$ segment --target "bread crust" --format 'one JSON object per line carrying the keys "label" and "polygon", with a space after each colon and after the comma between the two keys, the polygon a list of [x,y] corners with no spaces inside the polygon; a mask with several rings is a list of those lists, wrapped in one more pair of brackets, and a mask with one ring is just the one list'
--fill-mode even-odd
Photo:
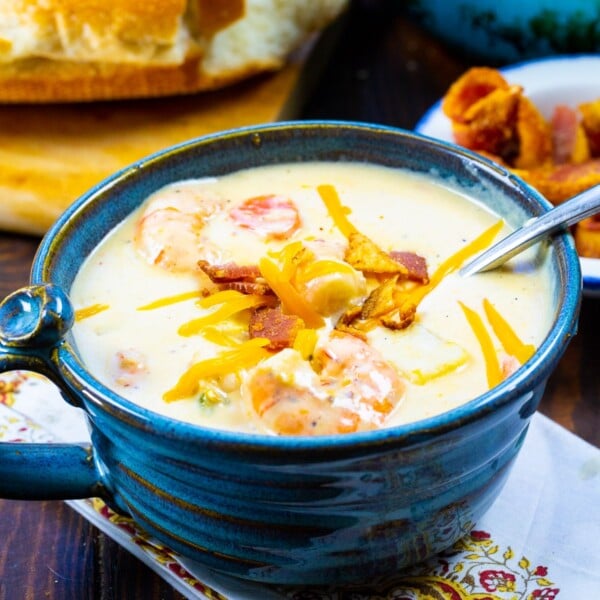
{"label": "bread crust", "polygon": [[[274,0],[94,0],[0,0],[0,103],[31,103],[70,102],[151,97],[192,93],[220,88],[258,73],[281,68],[286,56],[298,44],[300,35],[326,24],[346,5],[347,0],[319,0],[302,9],[303,0],[293,0],[287,4]],[[253,50],[247,40],[254,39],[260,47],[264,36],[269,40],[259,52]],[[274,44],[270,38],[279,24],[281,32]],[[311,15],[311,19],[299,19],[303,11]],[[224,44],[222,34],[229,35],[230,43]],[[243,35],[232,34],[231,26]]]}
{"label": "bread crust", "polygon": [[193,57],[178,65],[158,65],[144,66],[121,64],[60,62],[43,59],[21,61],[0,72],[0,101],[7,103],[38,103],[65,102],[154,97],[190,93],[215,89],[259,73],[279,68],[282,61],[248,63],[243,70],[222,71],[217,74],[207,74],[201,69],[202,57]]}

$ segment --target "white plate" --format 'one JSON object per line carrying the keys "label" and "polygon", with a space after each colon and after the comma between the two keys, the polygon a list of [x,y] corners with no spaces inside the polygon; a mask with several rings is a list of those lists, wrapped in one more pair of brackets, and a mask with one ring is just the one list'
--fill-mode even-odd
{"label": "white plate", "polygon": [[[504,77],[511,83],[522,85],[525,93],[540,110],[546,118],[550,118],[556,105],[563,104],[575,108],[582,103],[600,98],[600,55],[574,55],[540,59],[521,63],[500,69]],[[438,139],[453,142],[450,120],[442,113],[440,100],[428,110],[415,127],[415,131]],[[583,258],[581,261],[583,277],[583,289],[586,296],[600,297],[600,259]]]}

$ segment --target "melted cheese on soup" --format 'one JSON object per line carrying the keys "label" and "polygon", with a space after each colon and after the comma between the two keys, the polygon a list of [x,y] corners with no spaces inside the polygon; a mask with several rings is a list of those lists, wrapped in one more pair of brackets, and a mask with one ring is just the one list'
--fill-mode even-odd
{"label": "melted cheese on soup", "polygon": [[547,333],[553,314],[546,300],[551,296],[549,271],[531,250],[513,262],[513,267],[461,279],[456,270],[471,255],[508,232],[508,228],[483,206],[424,176],[378,166],[339,163],[264,166],[213,179],[179,181],[156,192],[102,242],[82,266],[70,291],[78,316],[73,332],[82,360],[99,380],[126,398],[156,412],[211,427],[277,434],[320,434],[352,432],[414,421],[446,411],[483,393],[523,363]]}

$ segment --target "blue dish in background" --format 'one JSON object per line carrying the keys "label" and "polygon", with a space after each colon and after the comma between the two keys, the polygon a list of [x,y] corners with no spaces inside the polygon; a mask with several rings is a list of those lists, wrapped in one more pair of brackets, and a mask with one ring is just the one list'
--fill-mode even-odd
{"label": "blue dish in background", "polygon": [[555,54],[585,53],[600,51],[600,5],[597,1],[585,0],[523,0],[519,2],[500,2],[492,0],[410,0],[405,3],[410,14],[428,30],[441,39],[473,57],[479,57],[498,64]]}
{"label": "blue dish in background", "polygon": [[[600,55],[577,55],[544,58],[537,60],[526,61],[502,68],[501,72],[508,82],[523,86],[524,92],[540,110],[545,117],[549,118],[557,105],[562,104],[575,108],[582,103],[600,98]],[[425,135],[449,142],[454,140],[450,121],[443,113],[440,100],[427,111],[415,126],[415,131]],[[586,296],[600,297],[600,259],[592,258],[580,258],[583,278],[583,291]]]}

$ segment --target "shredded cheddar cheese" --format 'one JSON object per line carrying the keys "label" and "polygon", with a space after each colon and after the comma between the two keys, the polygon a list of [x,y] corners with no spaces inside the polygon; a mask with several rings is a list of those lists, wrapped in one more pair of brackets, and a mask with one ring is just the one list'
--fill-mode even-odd
{"label": "shredded cheddar cheese", "polygon": [[235,290],[224,290],[215,293],[209,296],[203,298],[198,301],[198,305],[203,308],[208,308],[219,304],[223,304],[228,302],[238,300],[247,296],[242,293]]}
{"label": "shredded cheddar cheese", "polygon": [[201,291],[190,291],[158,299],[145,305],[138,307],[137,310],[140,311],[153,310],[177,303],[201,297]]}
{"label": "shredded cheddar cheese", "polygon": [[317,340],[317,332],[313,329],[300,329],[296,335],[293,345],[293,349],[299,352],[304,360],[309,360],[313,353]]}
{"label": "shredded cheddar cheese", "polygon": [[335,260],[322,259],[313,262],[307,265],[299,271],[296,277],[297,281],[302,282],[306,282],[321,277],[333,274],[346,275],[352,276],[356,273],[355,269],[347,263]]}
{"label": "shredded cheddar cheese", "polygon": [[78,321],[91,317],[106,310],[110,308],[108,304],[95,304],[87,307],[82,308],[75,311],[75,320]]}
{"label": "shredded cheddar cheese", "polygon": [[286,280],[291,280],[294,276],[297,266],[297,258],[303,249],[304,247],[301,241],[296,241],[287,245],[278,252],[270,252],[269,255],[276,259],[280,264],[282,275]]}
{"label": "shredded cheddar cheese", "polygon": [[324,326],[325,322],[322,316],[315,311],[296,290],[290,282],[283,277],[282,273],[274,262],[264,256],[259,262],[259,268],[262,275],[270,287],[279,298],[286,312],[297,316],[303,320],[308,327],[313,328],[318,328]]}
{"label": "shredded cheddar cheese", "polygon": [[200,386],[200,381],[233,373],[254,366],[264,359],[272,355],[265,347],[270,341],[265,338],[254,338],[243,343],[235,349],[223,351],[214,357],[194,363],[179,379],[175,386],[163,394],[163,399],[166,403],[191,397],[198,393]]}
{"label": "shredded cheddar cheese", "polygon": [[215,310],[208,314],[188,322],[179,327],[178,332],[181,336],[188,337],[197,334],[207,325],[213,325],[231,317],[236,314],[244,310],[266,304],[268,301],[266,297],[240,294],[241,297],[236,297],[224,302]]}
{"label": "shredded cheddar cheese", "polygon": [[[220,346],[230,347],[234,347],[238,346],[242,343],[241,340],[235,337],[235,332],[225,331],[212,326],[207,326],[202,329],[201,334],[207,341]],[[240,334],[246,334],[245,330],[240,328]]]}
{"label": "shredded cheddar cheese", "polygon": [[526,362],[535,352],[535,346],[531,344],[524,344],[501,314],[497,310],[487,298],[484,298],[483,303],[486,316],[496,336],[507,353],[515,357],[522,364]]}
{"label": "shredded cheddar cheese", "polygon": [[502,373],[497,354],[494,347],[492,339],[487,330],[479,314],[459,301],[459,304],[464,313],[467,320],[476,337],[481,348],[485,363],[487,380],[490,389],[502,381]]}
{"label": "shredded cheddar cheese", "polygon": [[351,212],[349,208],[343,205],[334,186],[328,184],[318,185],[317,190],[326,207],[331,218],[336,226],[347,239],[351,233],[357,233],[358,231],[346,217]]}

